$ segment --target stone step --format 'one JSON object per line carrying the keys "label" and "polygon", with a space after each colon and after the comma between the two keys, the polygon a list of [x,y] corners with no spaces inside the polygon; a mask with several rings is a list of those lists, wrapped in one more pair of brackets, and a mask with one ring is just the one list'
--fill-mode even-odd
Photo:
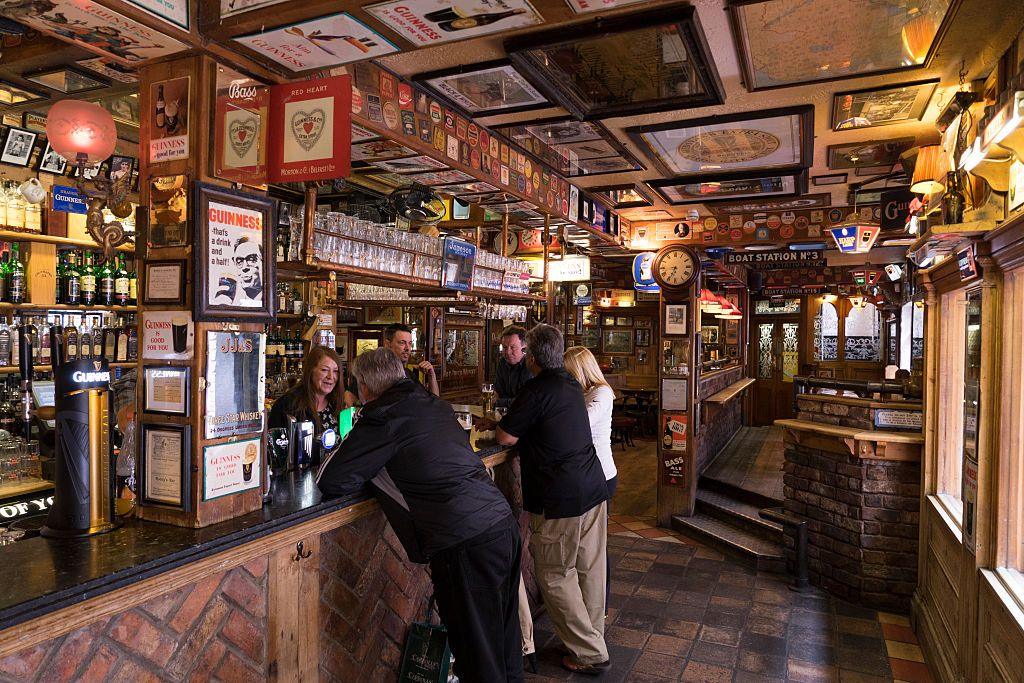
{"label": "stone step", "polygon": [[760,512],[763,508],[734,498],[728,495],[705,489],[698,489],[696,499],[696,509],[710,516],[745,530],[772,542],[780,544],[784,542],[783,529],[781,524],[762,518]]}
{"label": "stone step", "polygon": [[755,506],[759,509],[764,508],[781,507],[785,504],[783,500],[774,498],[752,491],[744,489],[730,482],[705,475],[701,475],[698,482],[698,490],[706,490],[725,495],[737,501]]}
{"label": "stone step", "polygon": [[705,513],[698,511],[689,517],[678,515],[672,516],[672,526],[676,530],[740,560],[747,565],[760,571],[785,573],[786,569],[782,545],[765,539],[759,535],[733,525]]}

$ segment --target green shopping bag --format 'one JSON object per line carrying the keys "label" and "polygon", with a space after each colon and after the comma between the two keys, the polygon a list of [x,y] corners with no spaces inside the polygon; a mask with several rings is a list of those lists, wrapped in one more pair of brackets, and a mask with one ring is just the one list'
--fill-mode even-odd
{"label": "green shopping bag", "polygon": [[434,597],[431,595],[424,621],[411,623],[404,650],[398,683],[447,683],[451,658],[446,629],[441,623],[433,624],[430,617],[434,611]]}

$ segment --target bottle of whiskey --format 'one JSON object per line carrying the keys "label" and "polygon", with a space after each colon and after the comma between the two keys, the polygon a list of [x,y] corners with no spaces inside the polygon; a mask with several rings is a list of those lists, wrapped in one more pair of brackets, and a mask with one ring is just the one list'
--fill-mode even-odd
{"label": "bottle of whiskey", "polygon": [[114,270],[109,259],[105,259],[102,264],[97,269],[97,276],[99,291],[99,304],[103,306],[113,306],[115,302],[115,283]]}
{"label": "bottle of whiskey", "polygon": [[133,306],[137,305],[138,300],[137,291],[137,267],[134,263],[132,269],[129,273],[129,288],[128,305]]}
{"label": "bottle of whiskey", "polygon": [[5,275],[5,279],[7,294],[7,299],[10,303],[17,304],[21,304],[25,302],[27,294],[26,289],[26,279],[25,268],[20,259],[19,252],[19,245],[15,242],[12,246],[11,259],[9,263],[9,269]]}
{"label": "bottle of whiskey", "polygon": [[158,94],[155,106],[155,124],[157,128],[163,128],[166,123],[166,116],[165,111],[166,105],[164,97],[164,85],[158,85]]}
{"label": "bottle of whiskey", "polygon": [[63,303],[71,305],[78,305],[81,300],[81,274],[78,265],[78,255],[74,250],[68,253],[68,259],[65,268]]}
{"label": "bottle of whiskey", "polygon": [[80,294],[82,304],[88,306],[96,305],[97,295],[97,281],[92,252],[86,250],[83,262],[79,270]]}
{"label": "bottle of whiskey", "polygon": [[124,264],[124,259],[123,255],[119,255],[116,262],[116,267],[114,271],[114,304],[121,306],[128,306],[130,299],[130,279],[129,274]]}
{"label": "bottle of whiskey", "polygon": [[73,324],[65,329],[65,354],[68,361],[78,360],[79,352],[79,334],[76,326]]}
{"label": "bottle of whiskey", "polygon": [[526,9],[518,8],[505,12],[478,14],[465,17],[461,17],[444,21],[438,22],[438,27],[447,32],[453,32],[471,29],[491,24],[506,18],[525,13]]}

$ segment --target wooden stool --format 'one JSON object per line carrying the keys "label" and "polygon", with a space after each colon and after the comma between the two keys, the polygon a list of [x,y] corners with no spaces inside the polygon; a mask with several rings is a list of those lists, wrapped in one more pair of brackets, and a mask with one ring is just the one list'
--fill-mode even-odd
{"label": "wooden stool", "polygon": [[626,446],[633,447],[632,433],[637,424],[637,419],[629,416],[622,415],[618,416],[613,416],[611,424],[611,443],[621,443],[624,451]]}

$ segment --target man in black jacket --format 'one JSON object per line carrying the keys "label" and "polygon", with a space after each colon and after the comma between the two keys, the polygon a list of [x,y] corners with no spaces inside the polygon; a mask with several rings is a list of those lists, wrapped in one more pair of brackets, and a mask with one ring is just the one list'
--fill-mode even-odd
{"label": "man in black jacket", "polygon": [[526,331],[523,327],[516,325],[511,325],[502,330],[501,337],[502,355],[497,364],[495,375],[495,390],[498,397],[496,405],[500,407],[506,407],[510,406],[521,388],[533,377],[525,359],[526,344],[525,339]]}
{"label": "man in black jacket", "polygon": [[373,479],[386,514],[412,561],[429,563],[440,614],[447,628],[457,675],[468,683],[487,683],[522,680],[521,632],[517,614],[521,548],[518,527],[505,498],[493,483],[449,405],[407,378],[401,360],[387,348],[362,353],[354,362],[353,370],[364,407],[351,433],[319,469],[316,482],[324,495],[352,494]]}
{"label": "man in black jacket", "polygon": [[557,328],[540,323],[526,334],[526,358],[535,376],[522,387],[507,414],[497,426],[497,441],[507,445],[518,444],[521,465],[524,508],[530,513],[531,547],[539,587],[556,632],[571,653],[562,659],[564,669],[593,676],[610,666],[604,631],[608,492],[604,474],[594,448],[582,388],[563,366],[564,341]]}

